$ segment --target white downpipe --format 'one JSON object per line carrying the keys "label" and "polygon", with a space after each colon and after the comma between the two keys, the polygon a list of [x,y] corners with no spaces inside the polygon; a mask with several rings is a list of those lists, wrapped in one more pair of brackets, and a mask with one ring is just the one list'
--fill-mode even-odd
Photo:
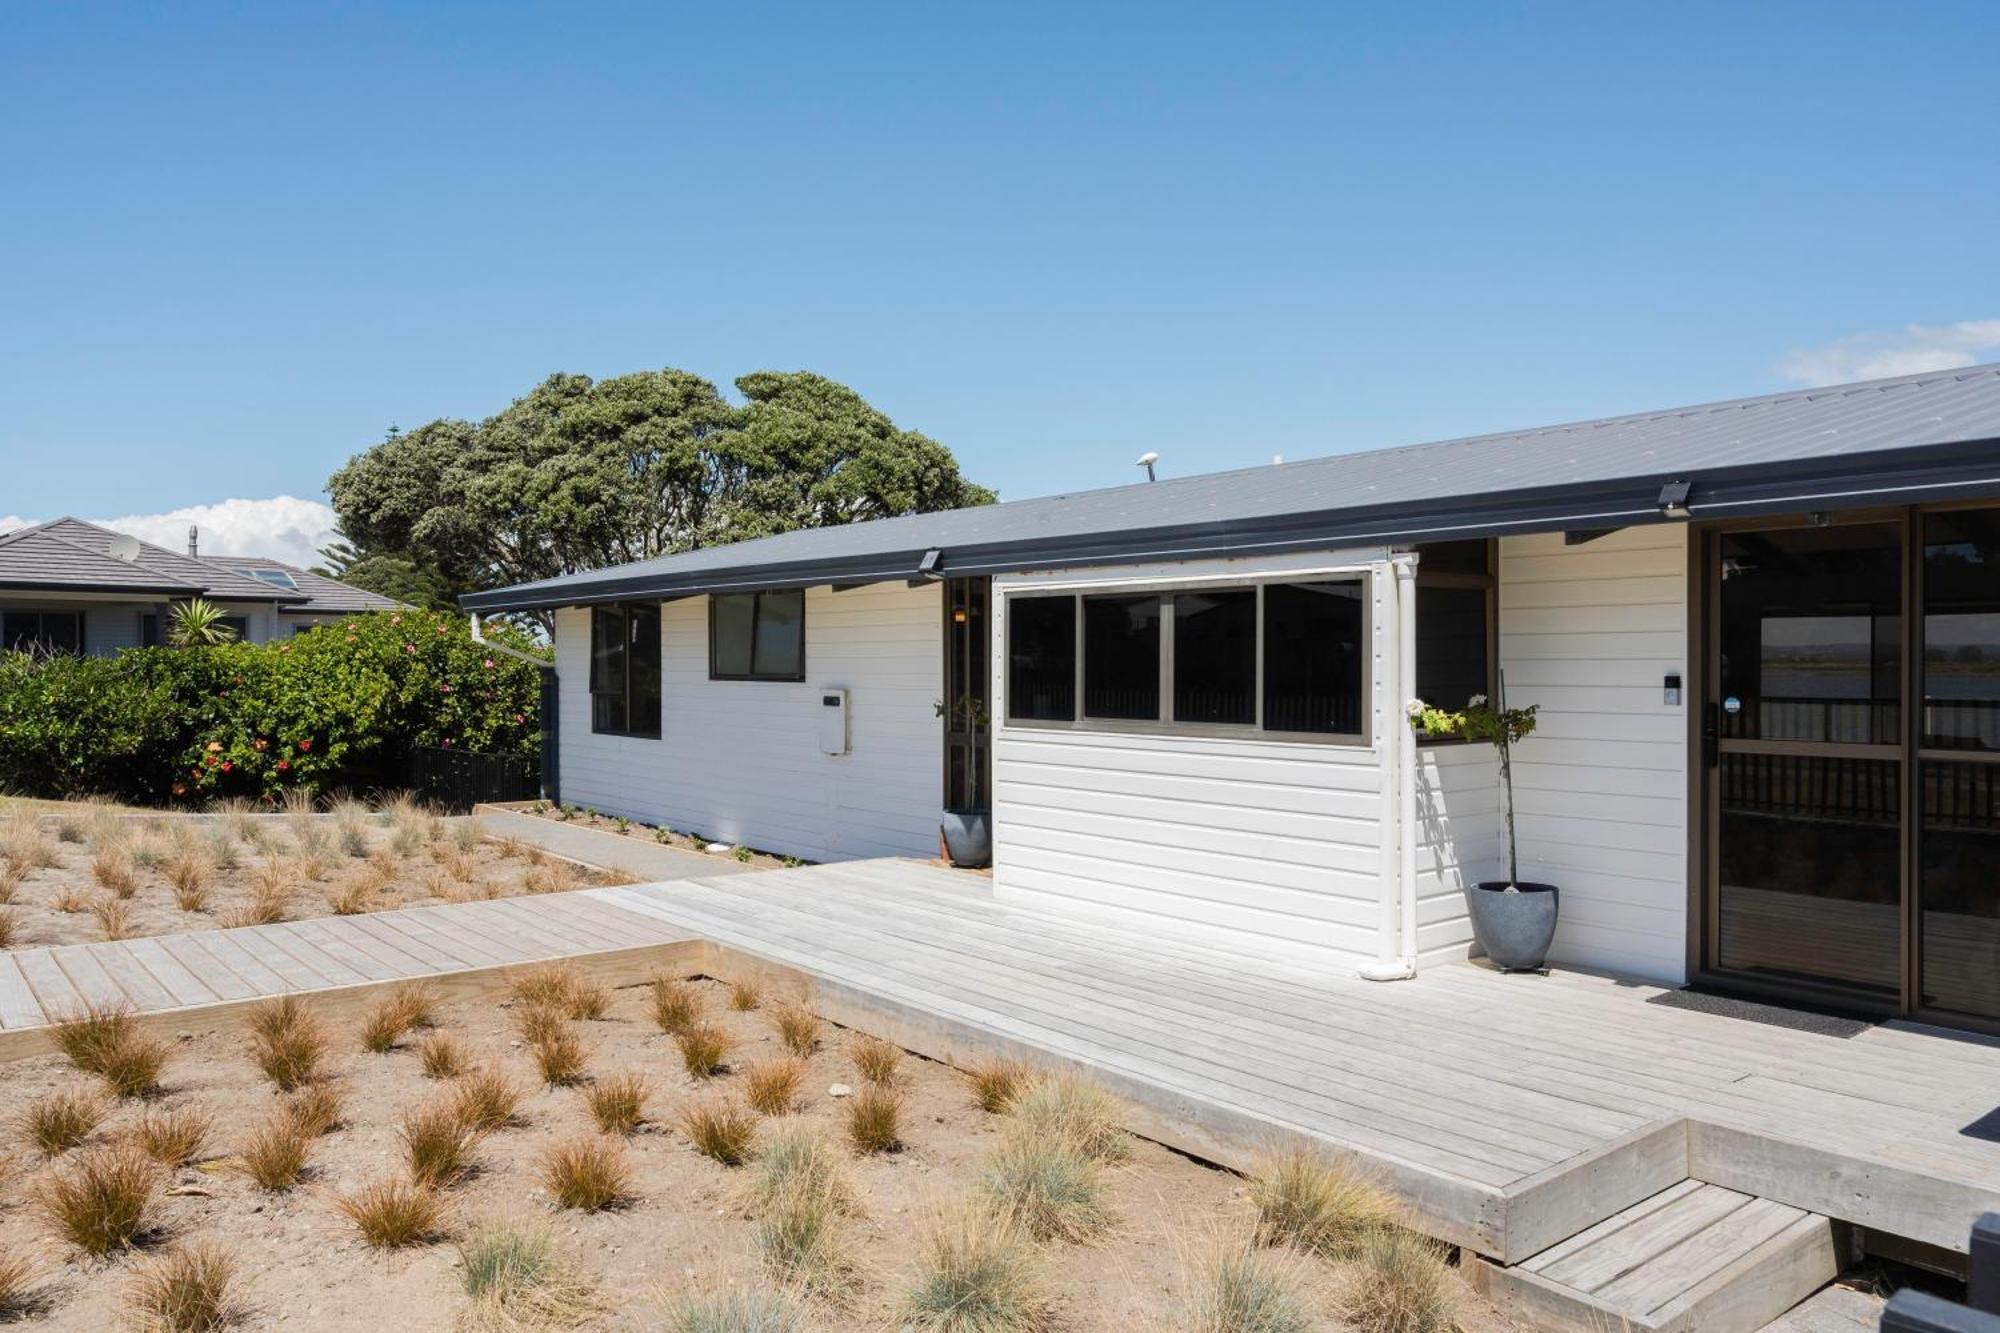
{"label": "white downpipe", "polygon": [[1381,781],[1379,924],[1377,958],[1359,969],[1363,979],[1386,981],[1405,979],[1414,974],[1403,948],[1403,858],[1401,852],[1402,797],[1405,750],[1403,735],[1409,730],[1402,709],[1407,696],[1394,697],[1403,686],[1401,658],[1402,628],[1405,611],[1396,564],[1385,560],[1372,567],[1380,610],[1381,661],[1377,679],[1387,697],[1379,705]]}
{"label": "white downpipe", "polygon": [[[1400,812],[1399,831],[1399,885],[1401,893],[1401,956],[1412,976],[1416,975],[1418,955],[1417,899],[1418,895],[1416,844],[1417,832],[1417,786],[1420,776],[1415,732],[1405,717],[1398,716],[1395,730],[1400,756],[1398,767]],[[1398,712],[1417,695],[1416,674],[1416,578],[1418,555],[1412,553],[1395,556],[1399,609]]]}

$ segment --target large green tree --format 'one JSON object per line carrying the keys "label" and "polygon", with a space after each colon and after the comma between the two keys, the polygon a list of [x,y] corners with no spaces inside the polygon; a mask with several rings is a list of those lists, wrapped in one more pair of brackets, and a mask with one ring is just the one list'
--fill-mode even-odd
{"label": "large green tree", "polygon": [[993,493],[964,479],[949,449],[920,433],[900,429],[850,388],[809,372],[757,372],[735,381],[745,403],[733,405],[703,378],[672,368],[595,381],[580,375],[556,374],[485,422],[443,419],[389,437],[349,462],[328,483],[351,552],[342,553],[357,576],[418,571],[451,595],[790,530],[993,502]]}

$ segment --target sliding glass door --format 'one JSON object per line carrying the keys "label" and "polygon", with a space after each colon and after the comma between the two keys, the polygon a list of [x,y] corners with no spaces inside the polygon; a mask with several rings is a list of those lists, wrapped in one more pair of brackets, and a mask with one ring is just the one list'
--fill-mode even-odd
{"label": "sliding glass door", "polygon": [[1717,749],[1714,785],[1716,895],[1713,964],[1723,971],[1770,981],[1833,986],[1894,1004],[1900,993],[1902,965],[1902,632],[1903,539],[1897,523],[1723,532],[1714,563],[1715,640],[1711,671]]}
{"label": "sliding glass door", "polygon": [[1794,995],[1978,1026],[2000,1025],[2000,508],[1951,508],[1832,523],[1774,523],[1706,534],[1707,649],[1704,664],[1707,884],[1703,965],[1709,975]]}

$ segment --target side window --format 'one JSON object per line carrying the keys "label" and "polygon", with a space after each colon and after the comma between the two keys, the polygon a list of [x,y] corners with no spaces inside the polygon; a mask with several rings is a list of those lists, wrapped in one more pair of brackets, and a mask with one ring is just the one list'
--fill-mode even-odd
{"label": "side window", "polygon": [[658,605],[593,607],[591,614],[590,690],[592,701],[592,731],[603,734],[658,738],[661,732],[660,622]]}
{"label": "side window", "polygon": [[1416,680],[1418,697],[1447,710],[1463,709],[1472,696],[1492,694],[1491,633],[1495,580],[1492,570],[1492,543],[1483,539],[1419,546],[1416,594]]}

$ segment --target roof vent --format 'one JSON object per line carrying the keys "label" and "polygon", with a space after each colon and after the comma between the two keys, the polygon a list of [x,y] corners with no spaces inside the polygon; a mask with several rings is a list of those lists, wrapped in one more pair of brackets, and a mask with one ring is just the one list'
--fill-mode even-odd
{"label": "roof vent", "polygon": [[141,545],[137,538],[125,534],[113,534],[108,547],[108,555],[127,563],[135,563],[140,552]]}
{"label": "roof vent", "polygon": [[198,526],[191,524],[188,532],[187,555],[192,558],[198,558]]}

